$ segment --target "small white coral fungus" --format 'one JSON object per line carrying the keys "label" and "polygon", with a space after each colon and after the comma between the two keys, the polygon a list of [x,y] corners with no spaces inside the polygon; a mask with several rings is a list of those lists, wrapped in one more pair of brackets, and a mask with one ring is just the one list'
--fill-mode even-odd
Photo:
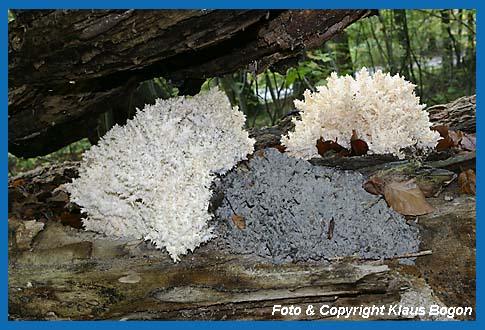
{"label": "small white coral fungus", "polygon": [[299,158],[308,159],[318,156],[316,141],[321,137],[325,140],[335,140],[344,147],[350,148],[350,139],[354,129],[359,138],[367,142],[369,149],[369,153],[379,154],[392,153],[400,158],[404,157],[401,148],[416,147],[421,149],[434,148],[439,138],[439,133],[429,130],[431,126],[427,112],[422,110],[426,105],[419,105],[419,99],[414,93],[414,85],[398,75],[394,76],[377,71],[372,77],[365,68],[356,74],[356,79],[350,76],[338,77],[336,73],[332,73],[327,85],[317,87],[317,92],[313,93],[306,91],[304,95],[305,101],[295,101],[295,107],[301,111],[301,120],[294,120],[295,126],[295,131],[282,138],[282,144],[286,146],[289,154]]}
{"label": "small white coral fungus", "polygon": [[98,143],[85,153],[79,172],[81,176],[68,186],[72,201],[80,205],[89,216],[84,222],[85,229],[103,233],[109,236],[150,240],[159,248],[165,247],[175,262],[180,257],[213,237],[212,229],[207,222],[211,217],[207,210],[211,195],[210,186],[215,173],[224,173],[253,151],[254,140],[248,138],[248,133],[242,129],[245,119],[241,112],[231,107],[225,94],[217,89],[190,98],[180,97],[167,100],[157,100],[155,105],[148,105],[123,127],[115,126]]}

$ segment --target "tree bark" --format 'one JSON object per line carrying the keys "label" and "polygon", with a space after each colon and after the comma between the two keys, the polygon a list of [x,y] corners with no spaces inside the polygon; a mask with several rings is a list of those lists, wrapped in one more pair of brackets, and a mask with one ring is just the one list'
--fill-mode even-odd
{"label": "tree bark", "polygon": [[110,109],[117,113],[126,108],[133,91],[141,81],[163,76],[176,85],[182,94],[195,94],[205,78],[223,75],[251,65],[255,71],[260,72],[269,66],[280,67],[305,49],[318,47],[354,21],[375,13],[369,10],[130,10],[32,10],[15,12],[17,18],[9,24],[9,151],[17,156],[32,157],[52,152],[95,131],[95,115]]}
{"label": "tree bark", "polygon": [[468,133],[476,133],[476,95],[471,96],[465,96],[447,104],[434,105],[425,110],[428,111],[430,118],[434,125],[445,125],[454,130],[459,130]]}

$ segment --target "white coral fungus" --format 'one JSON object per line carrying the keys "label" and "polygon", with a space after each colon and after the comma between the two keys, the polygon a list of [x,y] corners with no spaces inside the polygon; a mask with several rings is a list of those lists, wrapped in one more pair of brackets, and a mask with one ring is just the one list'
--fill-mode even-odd
{"label": "white coral fungus", "polygon": [[212,228],[207,224],[211,217],[207,210],[211,194],[210,187],[215,173],[222,174],[253,151],[254,140],[248,138],[248,133],[242,129],[246,118],[241,112],[231,107],[224,93],[216,89],[190,98],[180,97],[167,100],[157,100],[155,105],[148,105],[124,126],[114,126],[98,143],[85,153],[79,170],[80,176],[68,186],[72,201],[80,205],[89,217],[83,221],[85,229],[102,233],[114,237],[151,240],[157,248],[165,248],[175,262],[180,257],[213,237]]}
{"label": "white coral fungus", "polygon": [[335,140],[344,147],[350,148],[350,139],[354,129],[359,137],[366,142],[369,148],[369,153],[379,154],[392,153],[400,158],[404,157],[402,149],[408,147],[415,147],[421,149],[434,148],[440,135],[436,132],[429,129],[431,125],[427,112],[422,109],[426,106],[419,104],[419,99],[415,94],[413,90],[415,86],[398,75],[393,76],[377,71],[372,77],[365,68],[356,74],[356,79],[348,75],[339,78],[336,73],[332,73],[326,86],[317,86],[317,92],[313,93],[306,91],[304,95],[305,101],[295,100],[295,107],[301,111],[301,120],[294,120],[295,130],[282,138],[282,144],[286,146],[289,154],[299,158],[308,159],[318,156],[316,141],[321,137],[325,140]]}

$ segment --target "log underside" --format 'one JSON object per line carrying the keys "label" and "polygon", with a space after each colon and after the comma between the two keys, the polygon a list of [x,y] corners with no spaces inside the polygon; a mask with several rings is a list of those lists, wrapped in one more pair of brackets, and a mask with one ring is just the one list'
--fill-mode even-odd
{"label": "log underside", "polygon": [[178,87],[181,94],[195,94],[206,78],[218,76],[246,67],[255,72],[260,72],[269,66],[276,70],[286,70],[287,66],[295,64],[303,50],[318,47],[356,20],[374,14],[370,10],[109,10],[32,10],[15,12],[17,18],[9,24],[9,151],[17,156],[32,157],[52,152],[68,144],[95,133],[97,114],[110,110],[116,113],[128,113],[134,91],[140,82],[156,77],[165,77]]}
{"label": "log underside", "polygon": [[[400,304],[404,306],[475,306],[475,197],[459,193],[456,180],[444,187],[443,180],[428,180],[441,187],[436,196],[426,199],[437,210],[425,216],[407,218],[419,227],[422,240],[420,250],[432,250],[432,254],[418,257],[414,266],[400,264],[395,260],[369,261],[348,257],[325,264],[313,262],[273,265],[256,256],[231,254],[212,242],[196,249],[194,253],[183,257],[181,262],[174,264],[165,252],[154,250],[149,244],[139,241],[110,240],[102,236],[59,224],[54,218],[44,219],[45,228],[32,239],[31,248],[25,248],[25,228],[23,221],[48,215],[49,211],[44,209],[38,214],[30,214],[22,208],[26,203],[16,203],[15,190],[22,187],[10,188],[11,203],[9,213],[9,315],[11,319],[198,319],[206,320],[245,319],[335,319],[318,313],[313,316],[290,316],[272,315],[273,304],[301,306],[304,311],[309,304],[319,307],[324,304],[332,306],[360,306]],[[24,175],[24,188],[57,203],[54,190],[60,185],[76,175],[77,164],[66,164]],[[474,153],[456,155],[441,161],[430,162],[417,169],[410,163],[409,168],[418,173],[434,164],[436,169],[451,168],[454,162],[474,167]],[[360,168],[368,176],[379,168],[388,170],[393,167],[402,172],[403,162],[372,165],[372,170]],[[405,315],[371,316],[371,319],[407,319]],[[443,176],[443,171],[430,171],[426,177],[438,172]],[[475,319],[474,314],[457,319]],[[427,315],[415,319],[428,319]],[[357,164],[360,157],[353,157]],[[351,319],[362,319],[359,315]]]}

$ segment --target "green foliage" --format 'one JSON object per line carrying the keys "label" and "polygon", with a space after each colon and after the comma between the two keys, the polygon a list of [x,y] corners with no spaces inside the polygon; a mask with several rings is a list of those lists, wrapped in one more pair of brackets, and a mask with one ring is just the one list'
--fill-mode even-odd
{"label": "green foliage", "polygon": [[451,101],[461,96],[475,93],[476,62],[475,57],[476,40],[475,31],[476,10],[380,10],[379,15],[361,20],[350,26],[346,30],[349,36],[349,45],[355,70],[363,66],[370,67],[377,67],[392,73],[399,73],[417,85],[416,91],[423,103],[430,105]]}
{"label": "green foliage", "polygon": [[245,70],[222,78],[214,78],[207,81],[202,88],[218,85],[225,90],[234,105],[238,105],[247,115],[249,127],[270,125],[274,125],[284,114],[292,109],[293,100],[301,98],[305,89],[314,90],[316,86],[325,85],[327,78],[333,70],[341,75],[352,74],[364,66],[372,70],[381,69],[386,72],[398,73],[416,85],[416,92],[421,98],[421,102],[430,105],[449,102],[461,96],[475,94],[475,51],[476,45],[475,28],[476,10],[380,10],[378,15],[358,21],[324,45],[319,49],[308,51],[295,67],[290,68],[284,75],[268,70],[256,75]]}

